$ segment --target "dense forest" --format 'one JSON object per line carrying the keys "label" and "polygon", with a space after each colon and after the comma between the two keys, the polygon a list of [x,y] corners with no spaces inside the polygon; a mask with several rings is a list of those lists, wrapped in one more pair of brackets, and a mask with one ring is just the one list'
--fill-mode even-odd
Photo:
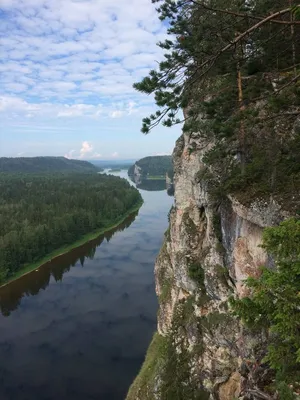
{"label": "dense forest", "polygon": [[12,158],[0,157],[0,172],[12,172],[25,173],[64,172],[77,172],[81,173],[86,172],[96,172],[102,169],[86,161],[78,160],[71,160],[64,157],[26,157]]}
{"label": "dense forest", "polygon": [[149,177],[165,176],[167,172],[170,177],[173,176],[172,156],[149,156],[139,160],[133,165],[129,168],[128,173],[130,175],[134,175],[135,166],[139,167],[141,176],[144,177]]}
{"label": "dense forest", "polygon": [[134,160],[90,160],[90,164],[91,163],[97,167],[103,169],[126,169],[126,170],[136,161]]}
{"label": "dense forest", "polygon": [[78,247],[67,253],[60,256],[59,260],[55,259],[45,265],[35,274],[33,280],[31,274],[22,276],[22,284],[18,284],[18,282],[11,282],[10,285],[1,288],[0,295],[0,310],[3,316],[9,316],[11,312],[17,309],[21,303],[22,298],[30,295],[34,296],[49,285],[51,278],[52,278],[57,282],[62,280],[65,273],[66,273],[79,262],[83,268],[87,259],[93,260],[96,250],[105,239],[108,243],[117,232],[121,232],[129,227],[134,221],[137,216],[139,211],[137,210],[129,215],[123,222],[114,228],[105,232],[96,238]]}
{"label": "dense forest", "polygon": [[126,181],[118,177],[96,174],[46,174],[42,175],[30,174],[0,174],[0,224],[1,228],[0,239],[0,283],[11,277],[19,270],[27,264],[34,263],[54,250],[68,244],[72,244],[82,236],[97,229],[103,229],[112,225],[142,201],[141,194]]}

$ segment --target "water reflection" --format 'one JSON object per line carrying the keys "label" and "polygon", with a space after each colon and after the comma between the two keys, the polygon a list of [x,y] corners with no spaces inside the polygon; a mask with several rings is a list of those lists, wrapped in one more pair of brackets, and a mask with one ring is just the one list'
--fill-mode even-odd
{"label": "water reflection", "polygon": [[166,190],[166,182],[163,180],[157,180],[153,179],[149,180],[145,179],[146,180],[142,180],[138,185],[137,183],[137,188],[148,191],[161,191]]}
{"label": "water reflection", "polygon": [[[173,201],[164,191],[141,191],[144,203],[134,221],[127,220],[129,227],[117,233],[115,231],[101,237],[95,241],[60,258],[58,262],[52,263],[1,290],[1,307],[4,315],[0,314],[0,400],[81,400],[86,399],[109,400],[124,400],[127,391],[142,364],[146,350],[156,326],[157,299],[155,294],[153,266],[163,239],[163,234],[167,227],[167,215]],[[127,178],[127,171],[123,171],[118,176]]]}
{"label": "water reflection", "polygon": [[56,258],[52,261],[45,264],[40,268],[28,274],[0,289],[0,308],[2,315],[8,317],[12,311],[16,310],[20,304],[23,296],[36,296],[41,290],[45,290],[49,284],[51,276],[56,281],[54,282],[62,281],[63,275],[76,265],[79,260],[82,267],[84,267],[85,260],[88,259],[93,260],[97,246],[98,248],[105,239],[108,243],[115,234],[128,228],[134,221],[138,215],[138,211],[129,216],[126,220],[117,227],[109,231],[95,239],[71,251]]}
{"label": "water reflection", "polygon": [[162,191],[167,189],[166,180],[164,179],[148,179],[134,175],[130,175],[129,177],[131,181],[135,184],[138,189],[141,189],[147,191]]}

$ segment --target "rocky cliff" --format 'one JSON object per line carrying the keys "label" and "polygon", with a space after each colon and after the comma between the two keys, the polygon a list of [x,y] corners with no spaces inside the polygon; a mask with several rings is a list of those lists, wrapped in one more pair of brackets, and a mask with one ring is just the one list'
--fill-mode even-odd
{"label": "rocky cliff", "polygon": [[216,400],[251,399],[273,399],[272,394],[268,397],[261,391],[274,378],[263,362],[266,348],[264,335],[260,332],[249,331],[230,311],[228,301],[231,296],[243,296],[248,293],[242,281],[249,276],[258,276],[260,265],[269,265],[272,269],[272,261],[260,246],[264,227],[276,224],[289,215],[274,199],[264,200],[255,199],[251,204],[243,205],[237,198],[216,196],[205,166],[201,159],[211,144],[199,138],[197,134],[183,134],[178,140],[173,154],[175,191],[175,203],[169,214],[170,225],[155,266],[156,289],[159,299],[158,330],[151,344],[144,364],[139,375],[131,387],[127,400],[164,399],[205,399]]}

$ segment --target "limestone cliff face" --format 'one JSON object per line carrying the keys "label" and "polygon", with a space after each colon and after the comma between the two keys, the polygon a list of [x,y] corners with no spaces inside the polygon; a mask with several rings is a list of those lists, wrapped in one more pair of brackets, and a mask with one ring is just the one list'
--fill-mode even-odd
{"label": "limestone cliff face", "polygon": [[141,168],[136,164],[134,164],[134,168],[133,175],[135,179],[135,181],[137,185],[141,183],[142,179],[142,177]]}
{"label": "limestone cliff face", "polygon": [[[211,400],[262,399],[260,390],[272,377],[262,362],[265,352],[265,338],[261,332],[249,332],[230,312],[228,302],[229,296],[242,296],[247,293],[242,281],[249,276],[258,276],[260,265],[268,265],[272,268],[272,261],[260,246],[263,228],[274,224],[288,216],[272,198],[267,202],[258,199],[249,206],[242,205],[237,199],[231,197],[220,200],[214,195],[206,168],[202,162],[203,156],[211,144],[203,142],[196,134],[184,134],[178,140],[173,154],[174,166],[175,203],[170,212],[170,226],[155,266],[156,290],[159,298],[158,331],[150,348],[144,365],[139,376],[129,391],[128,400],[136,399],[207,399]],[[173,387],[177,394],[172,394]]]}

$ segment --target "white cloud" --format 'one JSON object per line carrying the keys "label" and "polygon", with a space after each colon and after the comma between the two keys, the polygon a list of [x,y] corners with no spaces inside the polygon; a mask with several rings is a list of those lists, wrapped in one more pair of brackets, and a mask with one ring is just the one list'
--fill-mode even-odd
{"label": "white cloud", "polygon": [[116,111],[112,111],[110,115],[112,119],[113,118],[118,118],[122,117],[123,113],[123,111],[119,110],[114,110]]}
{"label": "white cloud", "polygon": [[103,157],[102,154],[95,152],[96,153],[92,154],[91,159],[101,159]]}
{"label": "white cloud", "polygon": [[71,150],[66,153],[65,153],[64,157],[65,157],[69,159],[100,159],[104,156],[102,154],[96,151],[94,151],[94,147],[93,144],[87,141],[83,141],[85,142],[82,142],[81,148],[78,152],[74,149]]}
{"label": "white cloud", "polygon": [[[162,60],[162,52],[155,44],[165,37],[166,27],[158,19],[154,4],[149,0],[67,0],[0,0],[1,15],[0,102],[1,138],[0,153],[13,155],[24,150],[29,155],[33,155],[34,151],[54,154],[61,152],[76,158],[81,156],[80,148],[84,150],[85,158],[104,158],[117,157],[114,145],[111,141],[112,134],[122,150],[122,158],[127,154],[137,154],[143,151],[141,146],[135,146],[140,136],[139,130],[141,118],[153,112],[153,97],[140,94],[133,89],[132,84],[148,74],[149,68],[157,68],[157,61]],[[88,147],[81,146],[82,134],[93,150],[87,152]],[[155,152],[156,145],[151,150],[147,143],[145,152]],[[62,136],[65,142],[62,146],[56,145]],[[161,149],[167,149],[172,146],[168,144]],[[28,143],[39,143],[38,147]],[[101,148],[97,143],[101,139]],[[130,150],[126,152],[126,145]],[[155,141],[155,132],[152,137]]]}
{"label": "white cloud", "polygon": [[119,153],[117,152],[113,152],[111,155],[112,158],[118,158],[119,157]]}
{"label": "white cloud", "polygon": [[63,156],[68,159],[72,159],[74,157],[74,153],[77,151],[73,149],[71,150]]}
{"label": "white cloud", "polygon": [[80,103],[76,104],[60,103],[51,103],[51,101],[36,103],[30,103],[19,97],[13,96],[0,96],[0,114],[3,114],[8,119],[17,113],[19,117],[30,118],[35,118],[40,120],[44,118],[70,119],[79,117],[96,119],[101,118],[108,118],[117,119],[130,117],[135,113],[139,113],[143,115],[151,110],[148,103],[138,105],[135,101],[120,101],[103,105],[101,103],[95,104],[88,104]]}
{"label": "white cloud", "polygon": [[76,117],[81,116],[85,114],[89,114],[91,110],[93,113],[95,109],[96,108],[92,105],[80,104],[73,105],[71,106],[66,104],[65,106],[64,104],[64,109],[58,112],[57,116],[60,117]]}
{"label": "white cloud", "polygon": [[23,92],[28,89],[28,86],[22,83],[9,83],[5,85],[5,89],[9,92],[16,93]]}
{"label": "white cloud", "polygon": [[158,20],[154,5],[148,0],[133,0],[129,3],[124,1],[114,0],[2,0],[1,4],[4,14],[4,22],[0,27],[0,34],[2,38],[0,69],[3,79],[4,95],[15,95],[22,93],[22,99],[27,101],[34,96],[39,101],[47,98],[52,104],[81,96],[85,104],[93,104],[97,95],[103,104],[112,101],[116,98],[125,98],[131,102],[142,97],[132,89],[132,83],[151,67],[155,67],[163,54],[155,44],[165,36],[165,27]]}
{"label": "white cloud", "polygon": [[83,141],[85,142],[82,142],[82,146],[80,150],[80,154],[79,158],[82,159],[89,155],[93,150],[93,145],[87,141]]}

